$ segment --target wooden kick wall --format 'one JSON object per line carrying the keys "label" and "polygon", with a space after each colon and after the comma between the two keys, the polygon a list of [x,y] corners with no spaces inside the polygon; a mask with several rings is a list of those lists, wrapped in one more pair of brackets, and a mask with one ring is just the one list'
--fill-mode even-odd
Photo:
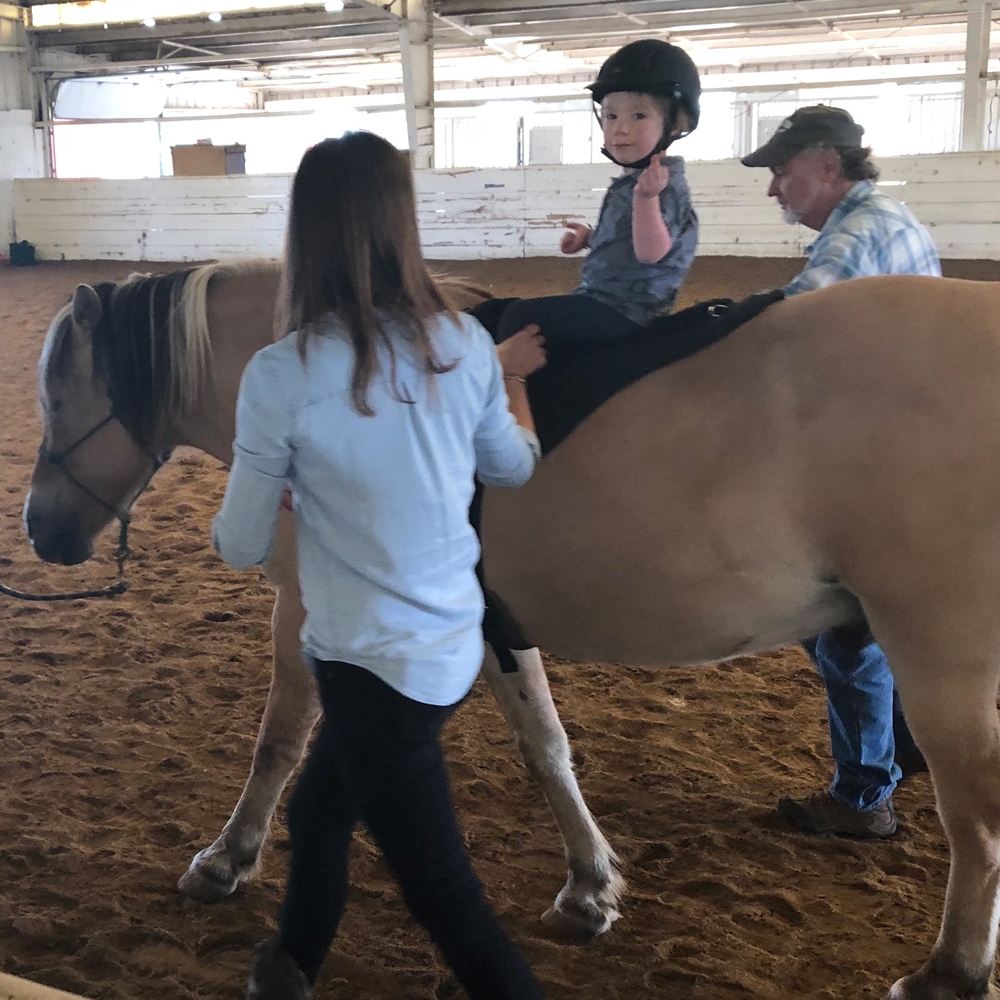
{"label": "wooden kick wall", "polygon": [[[281,250],[290,180],[287,175],[124,180],[70,180],[20,179],[9,182],[17,237],[35,243],[40,259],[204,260],[234,256],[277,256]],[[605,187],[618,168],[608,164],[418,172],[416,180],[421,235],[427,256],[436,259],[472,259],[554,255],[566,221],[595,221]],[[906,203],[930,229],[943,258],[1000,259],[1000,153],[930,155],[881,159],[883,190]],[[782,222],[777,207],[766,195],[770,171],[747,168],[734,160],[688,163],[688,178],[701,222],[701,255],[802,256],[814,233]]]}

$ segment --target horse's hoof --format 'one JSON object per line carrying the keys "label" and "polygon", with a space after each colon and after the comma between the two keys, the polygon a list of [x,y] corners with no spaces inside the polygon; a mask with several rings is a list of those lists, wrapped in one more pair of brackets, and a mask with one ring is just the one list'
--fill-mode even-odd
{"label": "horse's hoof", "polygon": [[613,910],[609,914],[603,912],[592,906],[580,907],[558,901],[541,916],[542,925],[560,937],[575,940],[588,940],[607,932],[619,914]]}
{"label": "horse's hoof", "polygon": [[178,881],[178,889],[184,895],[199,902],[210,903],[221,901],[234,893],[240,881],[238,874],[234,871],[231,864],[217,854],[212,855],[209,848],[198,853],[192,861],[188,869]]}
{"label": "horse's hoof", "polygon": [[972,989],[943,982],[940,976],[928,974],[924,969],[912,975],[902,978],[895,983],[883,1000],[1000,1000],[1000,990],[993,984],[987,984],[982,990]]}

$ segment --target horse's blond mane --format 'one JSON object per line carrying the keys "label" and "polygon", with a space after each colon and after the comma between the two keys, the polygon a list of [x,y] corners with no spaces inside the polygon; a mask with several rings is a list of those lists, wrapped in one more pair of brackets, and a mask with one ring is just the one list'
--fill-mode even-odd
{"label": "horse's blond mane", "polygon": [[[107,381],[122,417],[128,420],[134,434],[146,433],[163,416],[175,423],[192,416],[215,381],[211,333],[208,322],[208,299],[211,284],[216,277],[252,279],[258,277],[272,279],[281,267],[279,261],[263,258],[242,258],[231,261],[216,262],[165,274],[133,272],[117,285],[106,283],[95,286],[102,298],[111,327],[97,339],[102,377]],[[490,294],[457,278],[435,275],[450,302],[459,308]],[[54,319],[43,346],[40,368],[41,383],[57,345],[60,318],[71,308],[68,304]],[[279,288],[275,310],[276,337],[285,333],[281,320],[282,295]]]}
{"label": "horse's blond mane", "polygon": [[207,300],[210,283],[217,275],[236,276],[262,271],[274,271],[278,266],[276,262],[262,258],[248,258],[227,262],[215,262],[198,267],[188,276],[171,310],[168,327],[171,357],[169,415],[174,420],[190,414],[197,403],[204,388],[213,378],[211,337],[208,325]]}

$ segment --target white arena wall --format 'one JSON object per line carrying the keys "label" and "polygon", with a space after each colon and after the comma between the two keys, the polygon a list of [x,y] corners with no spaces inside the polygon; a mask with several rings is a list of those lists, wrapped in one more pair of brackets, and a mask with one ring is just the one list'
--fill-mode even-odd
{"label": "white arena wall", "polygon": [[[0,238],[1,248],[5,253],[7,241],[14,237],[13,203],[14,195],[12,178],[25,177],[37,178],[44,175],[42,150],[43,134],[34,128],[32,112],[24,110],[0,110]],[[0,72],[0,97],[2,97],[3,79]],[[5,57],[0,52],[0,62]]]}
{"label": "white arena wall", "polygon": [[[4,210],[4,184],[9,185],[17,236],[34,243],[41,259],[119,259],[133,261],[189,261],[252,255],[280,255],[291,177],[283,175],[124,180],[74,180],[20,179],[0,183],[0,213]],[[559,238],[567,221],[595,221],[603,192],[617,168],[601,164],[540,166],[490,170],[419,171],[416,176],[420,229],[425,252],[431,259],[475,259],[557,255]],[[964,153],[879,159],[885,191],[905,202],[930,229],[943,258],[1000,259],[1000,153]],[[774,203],[765,196],[770,171],[743,167],[737,160],[688,163],[689,182],[701,222],[700,254],[751,256],[801,256],[814,233],[784,224]]]}
{"label": "white arena wall", "polygon": [[6,245],[14,236],[14,215],[13,192],[13,181],[0,177],[0,256],[4,256],[7,249]]}

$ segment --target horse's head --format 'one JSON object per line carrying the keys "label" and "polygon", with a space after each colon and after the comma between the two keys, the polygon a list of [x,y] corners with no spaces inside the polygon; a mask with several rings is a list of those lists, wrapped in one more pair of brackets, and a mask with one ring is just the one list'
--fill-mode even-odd
{"label": "horse's head", "polygon": [[112,396],[99,360],[96,334],[106,307],[95,288],[82,284],[77,287],[70,303],[56,314],[46,336],[39,364],[39,399],[45,429],[24,510],[24,524],[36,554],[44,561],[71,565],[86,561],[93,553],[93,540],[114,517],[127,517],[128,509],[154,469],[155,457],[129,434],[115,413]]}

